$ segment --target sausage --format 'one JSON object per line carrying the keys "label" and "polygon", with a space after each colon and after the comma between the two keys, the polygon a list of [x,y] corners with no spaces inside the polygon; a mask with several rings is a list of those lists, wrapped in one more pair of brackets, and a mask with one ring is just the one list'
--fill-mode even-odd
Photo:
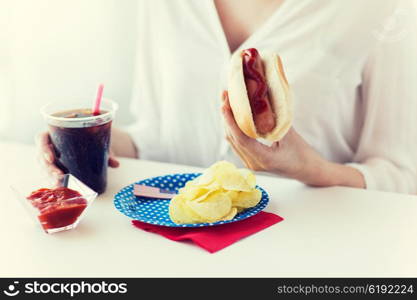
{"label": "sausage", "polygon": [[242,52],[242,61],[246,87],[254,121],[257,132],[261,134],[266,134],[272,131],[276,125],[276,116],[274,112],[269,98],[267,85],[261,59],[258,52],[255,48],[250,48]]}

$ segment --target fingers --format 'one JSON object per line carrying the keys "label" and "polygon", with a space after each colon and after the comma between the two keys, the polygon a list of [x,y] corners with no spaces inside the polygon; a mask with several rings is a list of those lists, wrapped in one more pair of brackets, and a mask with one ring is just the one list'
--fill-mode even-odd
{"label": "fingers", "polygon": [[255,168],[251,161],[238,146],[236,146],[235,142],[234,142],[232,137],[228,136],[226,138],[231,146],[235,153],[240,157],[244,164],[247,168],[255,170]]}
{"label": "fingers", "polygon": [[48,163],[53,163],[55,159],[54,154],[54,153],[48,132],[43,132],[38,135],[36,139],[36,143],[40,152],[41,154],[42,152],[43,159]]}
{"label": "fingers", "polygon": [[47,172],[54,177],[59,177],[59,176],[64,174],[64,172],[55,165],[53,164],[48,164],[50,165],[46,165]]}
{"label": "fingers", "polygon": [[[65,173],[55,164],[55,154],[53,146],[51,142],[50,137],[48,132],[43,132],[38,135],[35,140],[38,150],[38,160],[43,168],[46,172],[48,174],[56,178]],[[108,163],[109,167],[115,168],[119,167],[120,163],[115,157],[112,152],[110,153]]]}
{"label": "fingers", "polygon": [[240,157],[246,166],[251,169],[257,171],[263,170],[265,168],[263,162],[263,157],[269,155],[271,151],[270,147],[262,144],[255,139],[249,137],[241,131],[234,118],[232,109],[231,109],[227,91],[224,91],[222,95],[223,106],[222,110],[225,121],[227,125],[227,129],[226,138],[236,154]]}
{"label": "fingers", "polygon": [[226,136],[226,139],[229,143],[234,151],[241,159],[244,163],[246,167],[249,167],[249,164],[246,158],[246,157],[241,150],[237,147],[236,146],[231,136]]}
{"label": "fingers", "polygon": [[38,159],[41,164],[46,172],[52,176],[57,177],[63,174],[62,170],[58,168],[55,164],[55,154],[50,139],[48,132],[43,132],[38,135],[35,140],[38,150]]}
{"label": "fingers", "polygon": [[260,151],[269,151],[269,147],[262,144],[255,139],[249,137],[241,131],[236,122],[233,115],[230,105],[227,90],[223,94],[223,109],[222,107],[224,117],[229,129],[228,132],[233,138],[236,146],[243,148],[250,152],[259,154],[264,153]]}
{"label": "fingers", "polygon": [[108,165],[113,168],[116,168],[120,166],[120,162],[113,156],[112,155],[110,156],[109,157]]}
{"label": "fingers", "polygon": [[51,163],[48,162],[44,157],[42,153],[39,153],[38,156],[38,160],[43,169],[47,174],[52,176],[54,177],[58,177],[63,174],[62,170],[58,168],[55,164]]}
{"label": "fingers", "polygon": [[229,130],[229,133],[234,136],[235,140],[243,144],[252,142],[252,139],[245,135],[238,126],[234,118],[232,110],[230,106],[228,95],[227,91],[225,91],[224,90],[222,100],[223,98],[223,105],[222,110],[224,118]]}
{"label": "fingers", "polygon": [[109,166],[113,168],[115,168],[119,167],[120,163],[118,159],[115,156],[114,152],[110,147],[109,152],[108,166]]}

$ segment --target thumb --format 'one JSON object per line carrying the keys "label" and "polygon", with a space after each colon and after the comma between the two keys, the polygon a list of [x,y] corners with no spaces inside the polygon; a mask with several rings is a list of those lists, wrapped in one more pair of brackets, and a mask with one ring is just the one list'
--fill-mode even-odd
{"label": "thumb", "polygon": [[110,167],[115,168],[119,167],[120,163],[113,155],[112,155],[109,156],[108,164]]}

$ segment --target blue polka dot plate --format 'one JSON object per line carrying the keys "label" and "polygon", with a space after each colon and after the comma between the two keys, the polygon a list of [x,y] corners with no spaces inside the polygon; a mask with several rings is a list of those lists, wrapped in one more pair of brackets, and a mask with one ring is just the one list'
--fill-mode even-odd
{"label": "blue polka dot plate", "polygon": [[181,174],[174,174],[155,177],[136,182],[121,189],[114,197],[114,204],[117,210],[132,219],[147,223],[157,225],[173,227],[197,227],[214,226],[239,221],[250,217],[258,213],[264,209],[269,201],[269,197],[265,190],[258,186],[257,187],[262,193],[262,197],[259,203],[254,207],[245,210],[235,216],[232,220],[209,223],[189,224],[177,224],[172,221],[169,216],[169,204],[170,200],[162,199],[150,199],[143,197],[138,197],[133,194],[134,184],[140,184],[178,192],[179,189],[185,186],[186,182],[199,176],[202,173],[185,173]]}

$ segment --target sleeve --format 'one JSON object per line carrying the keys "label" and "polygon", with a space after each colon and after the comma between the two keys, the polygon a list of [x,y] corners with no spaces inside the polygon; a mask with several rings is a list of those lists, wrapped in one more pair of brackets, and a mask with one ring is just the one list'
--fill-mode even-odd
{"label": "sleeve", "polygon": [[140,93],[133,94],[131,105],[131,112],[134,116],[135,122],[130,125],[123,128],[125,130],[129,133],[138,151],[140,159],[155,160],[160,160],[161,155],[160,136],[160,118],[156,104],[151,97],[141,96]]}
{"label": "sleeve", "polygon": [[416,11],[412,1],[399,1],[403,7],[396,9],[381,32],[375,33],[376,44],[369,56],[363,71],[362,91],[362,100],[363,124],[359,144],[352,163],[347,164],[357,169],[363,174],[366,182],[366,188],[393,192],[416,193],[417,189],[417,74],[417,46]]}

